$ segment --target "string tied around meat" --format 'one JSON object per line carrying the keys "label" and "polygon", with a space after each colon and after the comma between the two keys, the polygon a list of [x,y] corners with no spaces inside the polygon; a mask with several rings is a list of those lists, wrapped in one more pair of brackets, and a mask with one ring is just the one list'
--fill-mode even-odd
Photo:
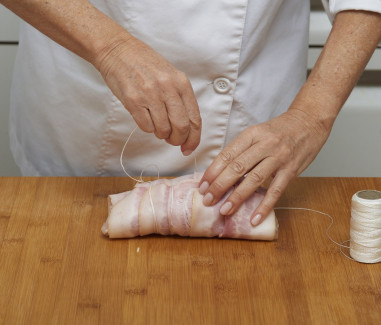
{"label": "string tied around meat", "polygon": [[[143,176],[144,172],[148,167],[152,167],[156,168],[157,172],[157,179],[161,178],[160,177],[160,172],[159,168],[157,164],[149,164],[144,167],[141,172],[139,178],[136,178],[130,175],[127,171],[123,163],[123,159],[126,148],[132,136],[135,132],[137,130],[138,126],[136,125],[127,138],[123,146],[120,156],[120,164],[122,169],[126,176],[138,183],[144,183]],[[154,221],[156,230],[158,229],[156,212],[154,206],[152,197],[151,192],[152,183],[151,182],[148,191],[152,212],[154,217]],[[196,173],[197,169],[197,162],[196,155],[193,155],[194,159],[194,174]]]}

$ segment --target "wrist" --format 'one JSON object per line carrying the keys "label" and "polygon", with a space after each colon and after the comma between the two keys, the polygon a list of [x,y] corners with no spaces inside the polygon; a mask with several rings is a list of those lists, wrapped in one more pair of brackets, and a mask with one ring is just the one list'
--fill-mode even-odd
{"label": "wrist", "polygon": [[307,121],[308,123],[312,124],[322,132],[330,133],[335,120],[344,102],[334,96],[332,97],[329,92],[319,88],[315,83],[310,84],[307,82],[301,89],[288,110],[291,113],[296,114]]}
{"label": "wrist", "polygon": [[107,72],[111,63],[130,47],[129,45],[134,37],[125,30],[120,28],[122,30],[117,30],[117,27],[113,36],[100,39],[95,42],[93,48],[90,61],[97,70],[103,75]]}

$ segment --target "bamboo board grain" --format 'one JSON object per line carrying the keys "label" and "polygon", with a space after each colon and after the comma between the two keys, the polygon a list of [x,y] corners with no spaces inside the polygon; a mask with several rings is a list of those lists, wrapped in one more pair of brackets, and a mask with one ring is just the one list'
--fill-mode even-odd
{"label": "bamboo board grain", "polygon": [[[126,178],[0,178],[0,324],[272,324],[381,324],[381,264],[369,265],[354,262],[344,257],[328,239],[325,232],[331,220],[314,212],[283,210],[276,211],[280,226],[279,237],[276,242],[253,242],[244,240],[187,238],[152,236],[126,240],[109,240],[101,235],[100,228],[107,214],[107,195],[127,190],[134,184]],[[331,214],[336,220],[330,235],[339,241],[348,240],[351,196],[360,189],[381,189],[381,178],[297,178],[288,188],[278,205],[313,208]]]}

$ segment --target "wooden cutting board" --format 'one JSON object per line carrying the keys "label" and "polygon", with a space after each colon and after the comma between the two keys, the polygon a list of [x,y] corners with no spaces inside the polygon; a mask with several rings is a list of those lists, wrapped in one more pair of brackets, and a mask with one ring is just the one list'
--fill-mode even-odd
{"label": "wooden cutting board", "polygon": [[[308,211],[276,210],[280,225],[279,238],[276,242],[256,242],[226,239],[206,239],[152,236],[126,240],[110,240],[102,236],[100,229],[107,216],[107,194],[129,190],[134,184],[126,178],[0,178],[0,324],[244,324],[381,324],[381,264],[368,265],[348,260],[324,233],[331,222],[327,217]],[[381,178],[297,178],[289,187],[278,205],[313,208],[330,214],[336,219],[330,235],[340,242],[349,238],[349,225],[351,197],[356,191],[363,189],[381,189]]]}

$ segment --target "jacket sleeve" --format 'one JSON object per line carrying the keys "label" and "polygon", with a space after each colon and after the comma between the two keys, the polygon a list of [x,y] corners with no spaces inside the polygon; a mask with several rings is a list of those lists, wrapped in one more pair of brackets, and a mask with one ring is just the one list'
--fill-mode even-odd
{"label": "jacket sleeve", "polygon": [[[346,10],[360,10],[371,11],[381,13],[381,0],[321,0],[324,8],[332,24],[335,17],[338,12]],[[381,41],[377,46],[381,47]]]}
{"label": "jacket sleeve", "polygon": [[360,10],[371,11],[381,13],[381,0],[322,0],[324,8],[328,15],[331,22],[333,22],[335,16],[338,12],[346,10]]}

